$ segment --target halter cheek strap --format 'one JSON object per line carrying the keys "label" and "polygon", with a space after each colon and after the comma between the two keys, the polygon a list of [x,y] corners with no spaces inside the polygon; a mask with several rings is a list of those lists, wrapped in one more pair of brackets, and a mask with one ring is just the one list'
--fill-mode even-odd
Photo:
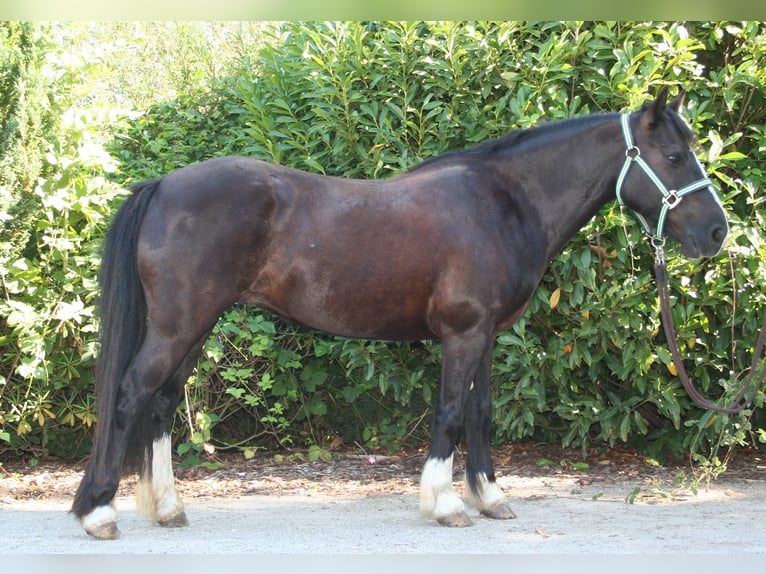
{"label": "halter cheek strap", "polygon": [[[622,196],[622,186],[630,168],[633,164],[637,164],[653,183],[662,196],[662,204],[658,218],[656,230],[652,230],[646,219],[640,213],[633,211],[645,232],[651,239],[654,246],[659,247],[664,243],[663,234],[664,227],[669,211],[677,207],[685,196],[699,190],[707,188],[716,200],[720,202],[709,178],[705,177],[695,181],[678,190],[668,190],[658,176],[641,156],[640,150],[634,143],[629,124],[629,113],[623,113],[620,118],[622,130],[626,146],[626,158],[617,180],[616,193],[620,205],[625,205]],[[702,173],[705,173],[695,154],[695,159]]]}

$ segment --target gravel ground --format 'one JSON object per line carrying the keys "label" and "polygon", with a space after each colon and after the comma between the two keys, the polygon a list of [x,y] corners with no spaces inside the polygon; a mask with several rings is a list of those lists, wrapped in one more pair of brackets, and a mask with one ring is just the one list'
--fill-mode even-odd
{"label": "gravel ground", "polygon": [[[48,459],[35,465],[6,463],[0,483],[0,546],[4,555],[55,554],[102,555],[124,554],[205,555],[258,554],[262,556],[405,555],[653,555],[661,554],[746,556],[766,553],[766,457],[757,453],[741,453],[730,463],[729,470],[707,488],[692,489],[689,468],[655,466],[634,453],[617,450],[590,453],[584,460],[581,452],[534,445],[516,445],[495,452],[498,482],[510,497],[518,519],[495,522],[473,514],[474,527],[448,530],[418,515],[417,483],[424,456],[422,452],[372,457],[350,451],[335,453],[330,461],[306,462],[299,453],[280,457],[267,454],[247,462],[238,457],[218,458],[222,465],[217,471],[199,468],[178,471],[178,489],[185,501],[191,526],[181,529],[161,529],[135,513],[132,480],[124,480],[117,499],[122,537],[115,541],[92,541],[68,512],[83,466]],[[461,458],[454,478],[462,476]]]}

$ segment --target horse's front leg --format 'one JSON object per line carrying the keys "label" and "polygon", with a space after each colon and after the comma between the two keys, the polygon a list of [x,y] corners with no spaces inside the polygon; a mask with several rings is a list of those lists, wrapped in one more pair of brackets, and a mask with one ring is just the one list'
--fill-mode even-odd
{"label": "horse's front leg", "polygon": [[453,489],[453,463],[454,449],[464,425],[468,397],[475,385],[475,378],[491,345],[491,337],[478,329],[443,338],[443,360],[439,395],[434,412],[431,448],[421,476],[420,491],[420,510],[423,515],[435,519],[442,525],[455,527],[470,526],[472,522],[465,511],[463,502]]}
{"label": "horse's front leg", "polygon": [[509,505],[503,492],[496,483],[490,450],[490,432],[492,409],[490,387],[490,375],[492,354],[491,349],[486,354],[470,388],[466,408],[466,421],[465,423],[468,455],[466,469],[466,481],[467,485],[466,500],[468,504],[480,511],[482,515],[496,519],[509,519],[517,517]]}

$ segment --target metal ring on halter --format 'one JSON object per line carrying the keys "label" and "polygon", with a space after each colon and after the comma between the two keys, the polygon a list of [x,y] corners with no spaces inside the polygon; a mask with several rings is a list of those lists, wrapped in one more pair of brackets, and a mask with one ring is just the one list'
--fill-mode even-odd
{"label": "metal ring on halter", "polygon": [[650,240],[655,252],[655,259],[657,263],[665,263],[665,238],[656,236],[657,235],[650,235]]}
{"label": "metal ring on halter", "polygon": [[676,190],[672,190],[667,193],[663,198],[663,202],[667,205],[668,209],[672,210],[680,203],[683,198],[683,196],[677,194]]}
{"label": "metal ring on halter", "polygon": [[637,148],[639,147],[634,145],[631,147],[627,148],[625,153],[626,157],[633,159],[640,156],[641,155],[640,148]]}

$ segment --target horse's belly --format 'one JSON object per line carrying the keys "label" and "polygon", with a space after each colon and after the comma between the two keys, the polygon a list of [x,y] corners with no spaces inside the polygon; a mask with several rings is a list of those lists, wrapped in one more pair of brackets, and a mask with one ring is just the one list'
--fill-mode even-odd
{"label": "horse's belly", "polygon": [[347,306],[341,309],[318,306],[307,306],[304,301],[292,301],[283,306],[276,306],[266,301],[246,298],[242,302],[262,308],[292,322],[313,329],[334,335],[351,338],[386,340],[420,340],[434,338],[434,334],[430,330],[423,319],[401,314],[380,313],[373,304],[363,308]]}
{"label": "horse's belly", "polygon": [[386,321],[378,317],[353,322],[345,321],[340,321],[335,316],[325,320],[315,317],[309,317],[304,320],[296,317],[295,322],[314,329],[342,337],[366,339],[387,340],[421,340],[434,338],[434,334],[430,332],[422,322],[411,321],[397,318],[390,318]]}
{"label": "horse's belly", "polygon": [[294,277],[289,281],[283,281],[266,288],[251,291],[241,298],[241,302],[260,307],[274,313],[287,320],[314,329],[343,337],[391,340],[419,340],[433,338],[426,319],[429,295],[418,291],[417,285],[410,285],[410,289],[397,289],[384,282],[367,283],[358,281],[352,285],[348,283],[326,283],[322,281]]}

